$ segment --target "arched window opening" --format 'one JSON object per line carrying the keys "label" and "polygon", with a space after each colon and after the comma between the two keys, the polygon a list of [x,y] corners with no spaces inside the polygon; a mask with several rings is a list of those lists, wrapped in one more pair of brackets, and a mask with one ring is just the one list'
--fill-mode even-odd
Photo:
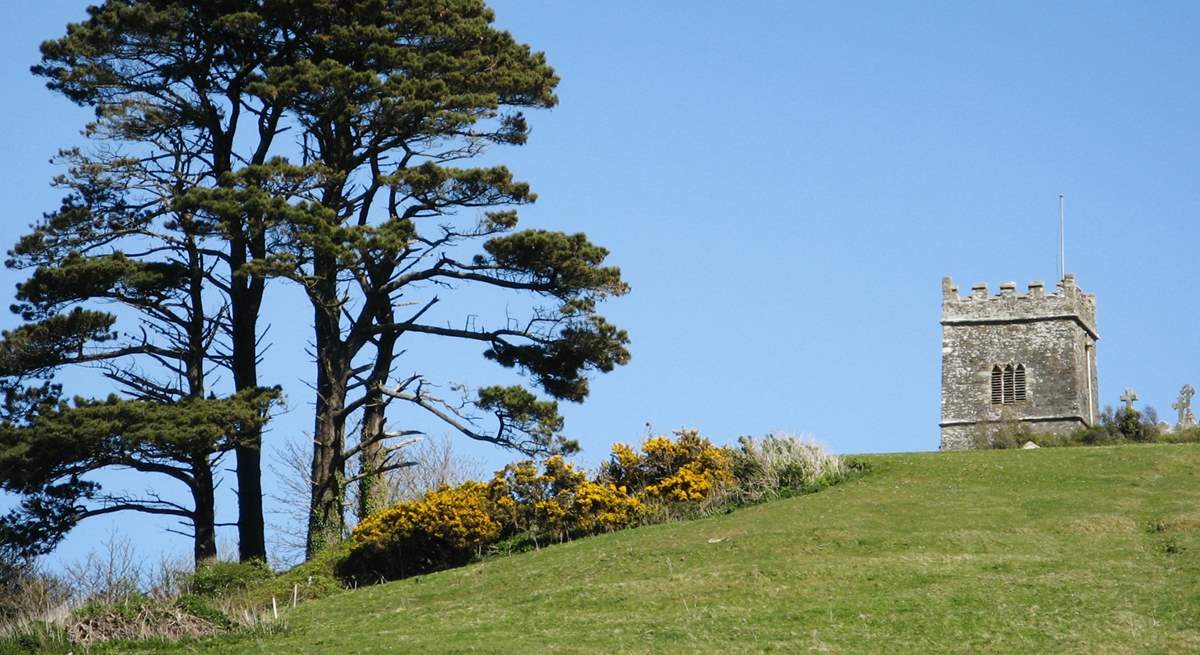
{"label": "arched window opening", "polygon": [[990,379],[991,405],[1006,405],[1027,400],[1026,370],[1023,364],[1007,364],[1003,365],[995,364],[992,369]]}

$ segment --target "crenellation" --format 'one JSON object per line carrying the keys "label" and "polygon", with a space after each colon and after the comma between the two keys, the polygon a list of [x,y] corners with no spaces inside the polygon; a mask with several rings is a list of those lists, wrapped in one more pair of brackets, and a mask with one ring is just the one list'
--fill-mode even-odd
{"label": "crenellation", "polygon": [[[973,283],[970,296],[964,298],[958,295],[956,287],[951,278],[944,278],[942,323],[1008,320],[1032,320],[1058,318],[1070,318],[1076,321],[1095,338],[1099,338],[1095,325],[1095,295],[1082,292],[1076,285],[1073,274],[1068,273],[1066,279],[1058,284],[1055,294],[1046,294],[1044,282],[1038,281],[1029,282],[1027,293],[1017,293],[1015,282],[1008,281],[1001,283],[999,293],[989,296],[987,283]],[[954,289],[952,294],[947,288]]]}
{"label": "crenellation", "polygon": [[958,300],[958,287],[955,285],[950,277],[944,277],[942,282],[943,302],[952,302]]}

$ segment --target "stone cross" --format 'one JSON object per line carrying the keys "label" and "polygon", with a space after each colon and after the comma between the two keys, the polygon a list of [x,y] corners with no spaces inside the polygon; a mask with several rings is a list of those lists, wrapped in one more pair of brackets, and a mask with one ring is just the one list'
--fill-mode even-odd
{"label": "stone cross", "polygon": [[1190,384],[1185,384],[1179,394],[1177,401],[1171,406],[1178,411],[1178,422],[1176,428],[1178,430],[1186,430],[1196,425],[1195,419],[1191,407],[1191,401],[1196,392]]}
{"label": "stone cross", "polygon": [[1126,404],[1126,411],[1132,411],[1134,401],[1138,400],[1138,396],[1130,389],[1126,387],[1124,394],[1118,399]]}

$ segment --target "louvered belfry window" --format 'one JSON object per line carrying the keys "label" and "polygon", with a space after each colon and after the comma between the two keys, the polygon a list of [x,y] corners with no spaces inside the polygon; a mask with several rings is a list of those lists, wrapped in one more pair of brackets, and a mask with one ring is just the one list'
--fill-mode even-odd
{"label": "louvered belfry window", "polygon": [[1002,367],[998,364],[993,366],[990,379],[991,403],[995,405],[1008,404],[1026,400],[1027,396],[1026,385],[1026,370],[1022,363],[1017,365],[1007,364]]}

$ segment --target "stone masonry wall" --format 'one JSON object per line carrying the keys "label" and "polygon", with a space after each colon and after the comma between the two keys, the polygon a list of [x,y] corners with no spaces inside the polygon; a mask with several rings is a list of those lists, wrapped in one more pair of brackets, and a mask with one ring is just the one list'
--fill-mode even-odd
{"label": "stone masonry wall", "polygon": [[[971,425],[962,425],[946,426],[941,429],[941,450],[961,450],[984,447],[987,437],[1000,428],[1001,424],[973,424]],[[1034,424],[1030,426],[1033,431],[1043,433],[1067,434],[1085,425],[1079,421],[1052,421]]]}
{"label": "stone masonry wall", "polygon": [[[949,277],[943,281],[943,358],[941,408],[942,448],[972,448],[983,428],[1002,420],[1020,420],[1036,432],[1066,432],[1091,424],[1097,414],[1095,363],[1095,298],[1076,289],[1073,276],[1067,275],[1055,294],[1046,295],[1040,282],[1030,283],[1028,294],[1017,294],[1013,283],[1002,284],[1000,295],[988,296],[986,285],[974,285],[970,297],[961,298]],[[991,370],[994,365],[1023,364],[1026,372],[1026,401],[997,405],[991,403]]]}

